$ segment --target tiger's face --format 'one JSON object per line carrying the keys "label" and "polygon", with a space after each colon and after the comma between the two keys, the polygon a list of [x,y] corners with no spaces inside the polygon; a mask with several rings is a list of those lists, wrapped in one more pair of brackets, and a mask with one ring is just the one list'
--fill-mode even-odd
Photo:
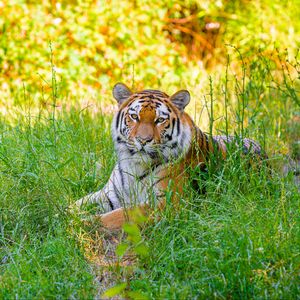
{"label": "tiger's face", "polygon": [[180,91],[170,97],[166,94],[157,90],[145,90],[137,93],[133,93],[124,85],[119,83],[114,87],[113,94],[119,104],[119,110],[115,116],[113,124],[113,135],[117,150],[122,151],[127,151],[131,155],[140,155],[147,156],[151,159],[156,159],[161,158],[166,161],[172,156],[176,156],[185,143],[184,139],[187,138],[186,125],[181,119],[184,108],[188,104],[190,97],[188,91]]}

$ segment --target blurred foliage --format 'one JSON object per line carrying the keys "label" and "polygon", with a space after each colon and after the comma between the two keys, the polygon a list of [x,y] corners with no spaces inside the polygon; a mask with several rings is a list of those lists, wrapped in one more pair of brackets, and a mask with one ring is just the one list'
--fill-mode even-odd
{"label": "blurred foliage", "polygon": [[298,16],[300,15],[299,1],[249,1],[245,0],[237,1],[203,1],[185,0],[177,1],[139,0],[49,1],[15,1],[0,1],[0,72],[1,102],[12,103],[23,101],[24,85],[29,92],[34,92],[34,100],[43,105],[48,102],[51,88],[51,64],[52,58],[60,92],[60,98],[79,99],[83,97],[92,99],[101,94],[105,96],[110,95],[111,86],[116,82],[121,80],[138,88],[146,86],[158,87],[162,86],[167,87],[193,86],[199,82],[199,78],[207,77],[207,67],[211,73],[226,66],[226,55],[233,51],[225,45],[231,44],[238,48],[244,55],[252,57],[259,49],[270,57],[274,47],[283,49],[288,48],[290,55],[294,56],[300,41]]}

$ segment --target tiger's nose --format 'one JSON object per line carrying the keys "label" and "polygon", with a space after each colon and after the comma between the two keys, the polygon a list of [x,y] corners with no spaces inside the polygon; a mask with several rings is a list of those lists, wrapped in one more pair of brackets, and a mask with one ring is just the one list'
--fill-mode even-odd
{"label": "tiger's nose", "polygon": [[138,142],[142,145],[143,145],[143,146],[152,141],[152,137],[148,137],[144,138],[140,137],[137,137]]}

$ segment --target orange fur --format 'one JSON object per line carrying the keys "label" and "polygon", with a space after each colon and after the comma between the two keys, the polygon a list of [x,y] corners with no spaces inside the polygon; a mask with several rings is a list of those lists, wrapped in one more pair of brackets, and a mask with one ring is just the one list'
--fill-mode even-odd
{"label": "orange fur", "polygon": [[[233,138],[223,137],[210,137],[202,132],[194,123],[188,114],[183,111],[189,100],[189,93],[183,90],[176,93],[171,97],[159,91],[148,90],[137,93],[132,93],[124,84],[116,84],[113,94],[119,103],[120,108],[120,112],[124,110],[136,101],[140,101],[141,107],[139,112],[127,113],[124,117],[129,132],[128,139],[133,144],[137,142],[144,146],[150,142],[157,146],[163,143],[162,133],[175,124],[175,120],[185,128],[189,128],[190,140],[182,158],[180,153],[176,153],[179,158],[176,162],[169,161],[157,174],[160,179],[157,184],[158,190],[165,191],[168,189],[170,180],[174,182],[172,194],[172,199],[177,207],[178,197],[183,191],[183,188],[188,179],[187,167],[195,168],[196,166],[204,167],[207,162],[210,153],[216,151],[220,153],[220,159],[226,159],[226,143],[232,142]],[[119,229],[127,221],[131,219],[131,209],[119,208],[101,215],[100,219],[104,227],[111,229]],[[157,116],[156,109],[162,105],[166,106],[170,116],[162,122],[157,121]],[[245,147],[250,151],[253,144],[256,148],[256,153],[260,153],[260,146],[251,140],[245,139],[244,142]],[[149,214],[150,209],[148,205],[143,204],[138,207],[145,214]],[[161,200],[158,205],[159,209],[163,209],[165,205],[165,200]],[[174,141],[179,143],[178,132]],[[115,126],[119,128],[118,117]]]}

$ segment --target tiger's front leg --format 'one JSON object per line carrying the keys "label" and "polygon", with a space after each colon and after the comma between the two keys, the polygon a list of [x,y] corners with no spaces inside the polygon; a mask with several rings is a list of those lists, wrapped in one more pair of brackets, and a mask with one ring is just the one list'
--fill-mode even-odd
{"label": "tiger's front leg", "polygon": [[98,204],[100,208],[101,213],[105,213],[119,208],[121,207],[121,202],[120,200],[121,196],[125,195],[125,190],[120,181],[119,170],[117,165],[113,171],[106,185],[99,191],[90,194],[80,199],[75,202],[76,206],[80,208],[88,204]]}
{"label": "tiger's front leg", "polygon": [[[124,223],[130,219],[131,211],[137,208],[145,215],[149,215],[149,213],[156,206],[160,207],[162,203],[165,203],[165,194],[163,189],[168,185],[168,178],[163,177],[168,176],[165,171],[160,168],[150,175],[146,177],[141,181],[135,176],[127,172],[121,181],[118,166],[116,166],[108,182],[103,189],[95,193],[90,194],[75,202],[79,208],[87,204],[98,204],[101,208],[101,214],[95,216],[92,218],[100,220],[104,227],[111,229],[120,229]],[[154,204],[152,200],[156,201]]]}
{"label": "tiger's front leg", "polygon": [[[95,203],[101,207],[102,214],[95,216],[95,219],[99,219],[103,225],[105,227],[109,229],[120,229],[125,222],[130,219],[131,211],[137,207],[143,214],[148,215],[156,208],[163,209],[165,205],[165,193],[168,189],[170,180],[172,179],[174,183],[179,183],[178,175],[181,173],[179,169],[171,166],[161,166],[152,172],[151,172],[144,178],[140,180],[135,176],[127,172],[123,172],[123,178],[120,174],[119,166],[117,165],[114,169],[108,182],[103,189],[95,193],[86,196],[76,202],[77,206],[80,207],[86,204]],[[174,184],[172,198],[176,198],[176,194],[182,185]]]}
{"label": "tiger's front leg", "polygon": [[[130,220],[132,216],[132,212],[137,208],[144,215],[151,218],[151,213],[156,209],[161,210],[165,208],[166,202],[165,192],[170,188],[169,184],[171,179],[173,181],[172,192],[172,200],[176,208],[178,202],[178,192],[182,191],[184,182],[186,177],[181,167],[174,168],[170,168],[170,166],[164,166],[166,167],[159,168],[152,174],[151,174],[142,181],[139,191],[139,204],[136,206],[132,206],[128,208],[119,208],[107,213],[98,216],[103,226],[109,229],[121,229],[125,222]],[[155,198],[155,204],[151,203],[151,198]]]}
{"label": "tiger's front leg", "polygon": [[89,204],[97,204],[100,206],[100,210],[103,212],[107,212],[111,210],[110,208],[110,204],[106,196],[105,190],[106,188],[104,187],[103,189],[94,193],[87,195],[80,199],[75,202],[75,205],[79,208],[81,208]]}

